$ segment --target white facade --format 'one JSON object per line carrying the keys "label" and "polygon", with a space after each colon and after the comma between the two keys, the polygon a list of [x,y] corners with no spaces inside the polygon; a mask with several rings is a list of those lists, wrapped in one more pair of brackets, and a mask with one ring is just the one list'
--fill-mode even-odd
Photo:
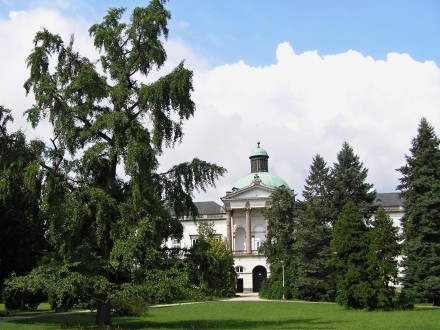
{"label": "white facade", "polygon": [[[170,247],[190,248],[197,238],[197,223],[204,221],[213,223],[216,233],[226,238],[234,257],[235,267],[238,276],[237,291],[259,291],[264,282],[269,275],[269,266],[264,255],[260,252],[260,248],[265,241],[267,230],[267,222],[262,211],[270,205],[272,193],[279,187],[287,185],[282,179],[268,172],[267,155],[266,151],[258,146],[251,155],[251,173],[239,180],[229,193],[228,191],[222,199],[222,206],[214,202],[204,202],[196,203],[200,214],[199,218],[186,217],[180,220],[184,228],[183,238],[179,243],[171,240],[166,244]],[[377,194],[376,204],[384,206],[385,210],[391,217],[395,225],[400,227],[400,221],[404,214],[403,203],[397,193]],[[252,181],[248,182],[250,176]]]}
{"label": "white facade", "polygon": [[237,286],[239,291],[259,291],[268,275],[269,268],[266,259],[259,249],[266,240],[267,226],[267,221],[262,212],[270,203],[272,193],[274,192],[275,188],[266,185],[260,181],[258,174],[255,174],[253,182],[250,186],[227,193],[222,199],[226,216],[226,237],[230,248],[233,253],[238,277],[238,284]]}

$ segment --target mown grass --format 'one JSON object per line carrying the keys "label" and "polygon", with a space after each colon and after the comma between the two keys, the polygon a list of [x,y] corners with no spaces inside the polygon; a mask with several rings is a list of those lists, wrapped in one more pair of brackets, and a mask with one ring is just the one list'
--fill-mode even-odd
{"label": "mown grass", "polygon": [[[372,312],[346,310],[335,304],[320,304],[293,302],[268,301],[264,302],[211,302],[150,309],[149,316],[140,318],[130,317],[113,317],[113,328],[132,329],[440,329],[440,309],[427,307],[423,308],[417,308],[412,311]],[[0,324],[0,329],[70,329],[93,328],[94,314],[60,315],[52,315],[39,318],[9,322]]]}

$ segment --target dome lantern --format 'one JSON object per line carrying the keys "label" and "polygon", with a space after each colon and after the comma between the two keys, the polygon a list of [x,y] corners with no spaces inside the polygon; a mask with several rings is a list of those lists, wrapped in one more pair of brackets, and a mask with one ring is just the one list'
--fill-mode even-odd
{"label": "dome lantern", "polygon": [[266,172],[268,172],[268,159],[269,157],[265,149],[261,148],[260,146],[260,142],[257,143],[257,148],[255,148],[252,152],[250,157],[249,157],[251,161],[251,173]]}
{"label": "dome lantern", "polygon": [[249,157],[251,161],[251,173],[248,174],[239,179],[233,186],[232,191],[245,188],[256,184],[256,183],[271,187],[277,188],[284,187],[290,190],[289,185],[280,177],[269,172],[268,169],[268,160],[269,156],[266,150],[260,147],[260,142],[257,143],[257,148],[254,149]]}

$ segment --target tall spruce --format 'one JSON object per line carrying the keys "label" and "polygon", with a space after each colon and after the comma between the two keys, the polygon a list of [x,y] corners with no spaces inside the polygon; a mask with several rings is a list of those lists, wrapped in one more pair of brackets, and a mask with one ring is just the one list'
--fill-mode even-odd
{"label": "tall spruce", "polygon": [[395,305],[395,296],[396,292],[394,286],[398,281],[398,259],[401,249],[399,242],[400,238],[398,231],[398,227],[394,226],[393,221],[382,206],[375,211],[369,232],[368,263],[367,272],[370,278],[370,282],[374,290],[374,294],[368,302],[368,308],[372,310],[376,309],[387,310],[401,307]]}
{"label": "tall spruce", "polygon": [[337,288],[336,301],[341,305],[347,308],[363,309],[368,307],[368,301],[374,296],[374,292],[369,281],[368,266],[368,255],[369,247],[367,226],[366,226],[363,215],[360,209],[352,200],[348,200],[346,204],[343,208],[335,225],[332,242],[333,262],[336,269],[336,282]]}
{"label": "tall spruce", "polygon": [[[297,214],[295,198],[291,191],[285,188],[278,188],[272,195],[272,199],[270,207],[264,211],[264,215],[268,222],[267,236],[263,248],[269,264],[271,273],[264,286],[260,294],[265,297],[276,299],[284,297],[288,299],[297,296],[296,282],[297,272],[296,259],[294,255],[295,233],[297,222]],[[284,288],[283,285],[283,268],[284,270]]]}
{"label": "tall spruce", "polygon": [[162,248],[163,240],[171,236],[178,238],[182,236],[182,226],[169,212],[177,216],[197,212],[192,200],[192,192],[196,189],[203,190],[225,172],[224,168],[197,159],[177,165],[162,173],[158,172],[159,164],[158,158],[166,147],[174,147],[183,137],[183,124],[194,114],[195,106],[191,98],[193,73],[181,63],[174,70],[155,81],[148,80],[149,73],[162,67],[167,57],[162,41],[168,36],[167,24],[171,13],[164,8],[165,0],[153,0],[144,8],[135,8],[129,20],[123,19],[124,9],[111,8],[101,23],[92,26],[89,31],[101,56],[99,62],[84,57],[74,50],[74,37],[66,43],[60,37],[44,29],[36,34],[33,49],[27,60],[30,75],[25,84],[26,92],[35,94],[35,105],[27,111],[28,118],[35,127],[46,116],[53,128],[54,135],[46,151],[44,199],[43,207],[49,226],[47,237],[56,254],[46,269],[65,269],[61,273],[80,282],[84,299],[95,301],[97,308],[96,325],[109,325],[113,297],[124,297],[137,292],[135,286],[143,283],[150,269],[158,268],[166,257]]}
{"label": "tall spruce", "polygon": [[410,154],[406,156],[406,164],[397,170],[402,174],[399,187],[404,200],[405,215],[402,220],[404,232],[403,253],[405,257],[403,261],[404,273],[403,281],[404,285],[404,291],[420,301],[433,303],[435,305],[440,305],[440,146],[440,142],[432,127],[425,118],[422,118],[418,129],[417,137],[413,139]]}
{"label": "tall spruce", "polygon": [[337,156],[337,160],[331,172],[331,198],[333,210],[333,223],[337,219],[345,204],[351,199],[360,209],[364,219],[368,219],[372,216],[373,210],[373,203],[377,194],[373,189],[373,185],[366,182],[368,171],[360,160],[358,155],[355,155],[352,147],[346,142],[344,142],[342,148]]}
{"label": "tall spruce", "polygon": [[330,244],[332,237],[332,214],[330,201],[329,184],[330,177],[329,170],[325,161],[320,155],[316,155],[313,160],[303,193],[304,201],[299,204],[297,234],[296,238],[295,251],[298,262],[298,277],[297,281],[299,298],[307,300],[318,301],[329,301],[334,300],[335,294],[335,288],[333,272],[333,268],[331,264],[331,249]]}

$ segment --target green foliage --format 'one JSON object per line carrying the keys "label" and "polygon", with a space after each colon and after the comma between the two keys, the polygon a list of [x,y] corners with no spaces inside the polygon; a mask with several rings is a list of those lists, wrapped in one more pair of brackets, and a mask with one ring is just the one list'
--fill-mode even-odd
{"label": "green foliage", "polygon": [[389,284],[397,282],[398,269],[397,258],[400,252],[398,229],[393,224],[392,220],[381,207],[376,211],[370,227],[366,227],[360,208],[350,200],[344,208],[335,226],[332,243],[333,261],[337,271],[336,281],[337,285],[337,294],[336,301],[347,308],[379,310],[404,309],[410,307],[405,296],[396,296],[395,288]]}
{"label": "green foliage", "polygon": [[199,301],[203,300],[204,296],[203,292],[191,282],[189,275],[190,273],[188,269],[187,263],[179,262],[175,266],[167,270],[153,270],[147,273],[145,283],[143,289],[151,303],[170,303],[180,301]]}
{"label": "green foliage", "polygon": [[234,268],[234,261],[233,256],[228,247],[227,241],[215,233],[213,223],[201,222],[198,226],[198,232],[199,236],[197,241],[190,249],[187,259],[189,266],[191,279],[194,284],[200,288],[203,293],[209,297],[230,297],[235,295],[236,285],[236,274]]}
{"label": "green foliage", "polygon": [[47,298],[40,286],[39,283],[33,283],[22,277],[13,276],[5,281],[5,287],[2,293],[2,299],[4,302],[7,310],[19,310],[23,311],[30,310],[36,310],[39,304],[46,300]]}
{"label": "green foliage", "polygon": [[295,198],[291,191],[285,188],[279,188],[272,195],[272,199],[271,206],[264,211],[264,215],[268,222],[267,237],[263,247],[268,262],[270,266],[271,274],[260,294],[264,297],[280,299],[283,296],[282,263],[284,263],[284,271],[285,275],[284,286],[284,294],[285,298],[289,299],[297,295],[296,281],[297,275],[297,265],[294,252],[295,236],[295,232],[297,221]]}
{"label": "green foliage", "polygon": [[183,62],[173,70],[156,81],[146,83],[150,70],[159,70],[166,61],[166,53],[161,40],[168,35],[167,22],[171,14],[164,7],[164,0],[153,0],[144,8],[135,8],[129,21],[122,20],[124,9],[111,8],[102,22],[92,26],[89,31],[101,56],[98,62],[82,56],[74,50],[74,37],[68,42],[44,29],[35,35],[33,50],[27,59],[30,75],[24,86],[27,92],[35,94],[35,104],[27,111],[28,119],[35,127],[46,116],[53,128],[54,137],[45,149],[45,184],[43,194],[42,210],[49,226],[48,239],[61,268],[66,264],[75,264],[75,274],[91,279],[88,295],[96,302],[98,312],[96,321],[98,325],[110,324],[111,297],[125,297],[125,293],[144,282],[148,270],[160,268],[167,257],[162,247],[163,241],[170,236],[181,237],[182,226],[170,211],[176,216],[197,212],[192,200],[193,190],[204,190],[225,172],[225,168],[196,159],[175,166],[163,173],[158,173],[159,157],[167,147],[173,147],[182,140],[184,122],[194,115],[195,107],[190,95],[193,90],[192,72],[184,67]]}
{"label": "green foliage", "polygon": [[360,207],[361,212],[365,219],[371,218],[373,211],[373,203],[377,194],[373,189],[373,185],[365,182],[368,174],[368,169],[364,168],[363,163],[359,160],[359,156],[355,155],[352,147],[345,141],[337,156],[337,160],[331,172],[331,180],[330,184],[331,190],[331,199],[333,210],[333,221],[336,221],[345,204],[350,200]]}
{"label": "green foliage", "polygon": [[146,291],[144,285],[138,285],[131,283],[123,283],[120,288],[111,298],[111,303],[113,311],[116,315],[123,316],[143,316],[147,314],[148,304],[148,295]]}
{"label": "green foliage", "polygon": [[15,276],[6,281],[4,293],[17,292],[33,293],[39,296],[43,295],[44,299],[48,299],[52,309],[56,311],[65,311],[72,308],[76,304],[81,301],[90,301],[90,296],[87,296],[93,291],[91,290],[97,279],[95,278],[88,278],[76,271],[77,264],[65,264],[59,265],[54,261],[47,265],[34,268],[27,276]]}
{"label": "green foliage", "polygon": [[295,247],[295,252],[298,262],[298,297],[302,299],[316,301],[333,301],[335,296],[335,289],[333,268],[330,262],[331,258],[331,252],[330,243],[332,238],[331,215],[332,215],[331,208],[329,186],[329,170],[323,158],[318,154],[313,160],[303,193],[304,201],[299,204],[298,211],[299,214]]}
{"label": "green foliage", "polygon": [[402,173],[399,188],[404,201],[405,214],[402,220],[404,232],[403,254],[405,255],[403,263],[404,271],[403,284],[408,296],[412,296],[423,302],[431,302],[435,305],[440,305],[440,243],[439,239],[440,235],[440,141],[436,135],[433,128],[426,119],[422,118],[418,130],[418,135],[413,140],[410,155],[406,157],[406,164],[398,170]]}
{"label": "green foliage", "polygon": [[399,308],[400,303],[396,304],[394,297],[396,293],[392,284],[397,284],[398,280],[398,264],[397,257],[399,256],[401,249],[399,242],[398,228],[394,226],[392,219],[385,211],[383,207],[379,207],[374,216],[369,233],[369,241],[368,266],[367,271],[369,275],[371,284],[375,292],[375,296],[369,303],[369,309],[376,309],[387,310],[395,308]]}
{"label": "green foliage", "polygon": [[333,256],[333,260],[336,270],[336,282],[337,286],[336,301],[341,305],[347,308],[367,308],[370,300],[375,295],[369,283],[368,273],[366,272],[368,265],[368,261],[367,257],[368,251],[368,242],[367,229],[360,208],[350,199],[344,207],[334,228],[333,239],[331,243]]}
{"label": "green foliage", "polygon": [[45,246],[44,234],[45,230],[45,224],[39,213],[39,207],[42,178],[40,168],[40,161],[42,146],[38,141],[27,142],[23,133],[19,131],[8,134],[7,127],[8,123],[12,121],[11,111],[0,106],[0,229],[0,292],[3,286],[4,279],[9,277],[13,274],[22,275],[29,271],[34,265]]}

